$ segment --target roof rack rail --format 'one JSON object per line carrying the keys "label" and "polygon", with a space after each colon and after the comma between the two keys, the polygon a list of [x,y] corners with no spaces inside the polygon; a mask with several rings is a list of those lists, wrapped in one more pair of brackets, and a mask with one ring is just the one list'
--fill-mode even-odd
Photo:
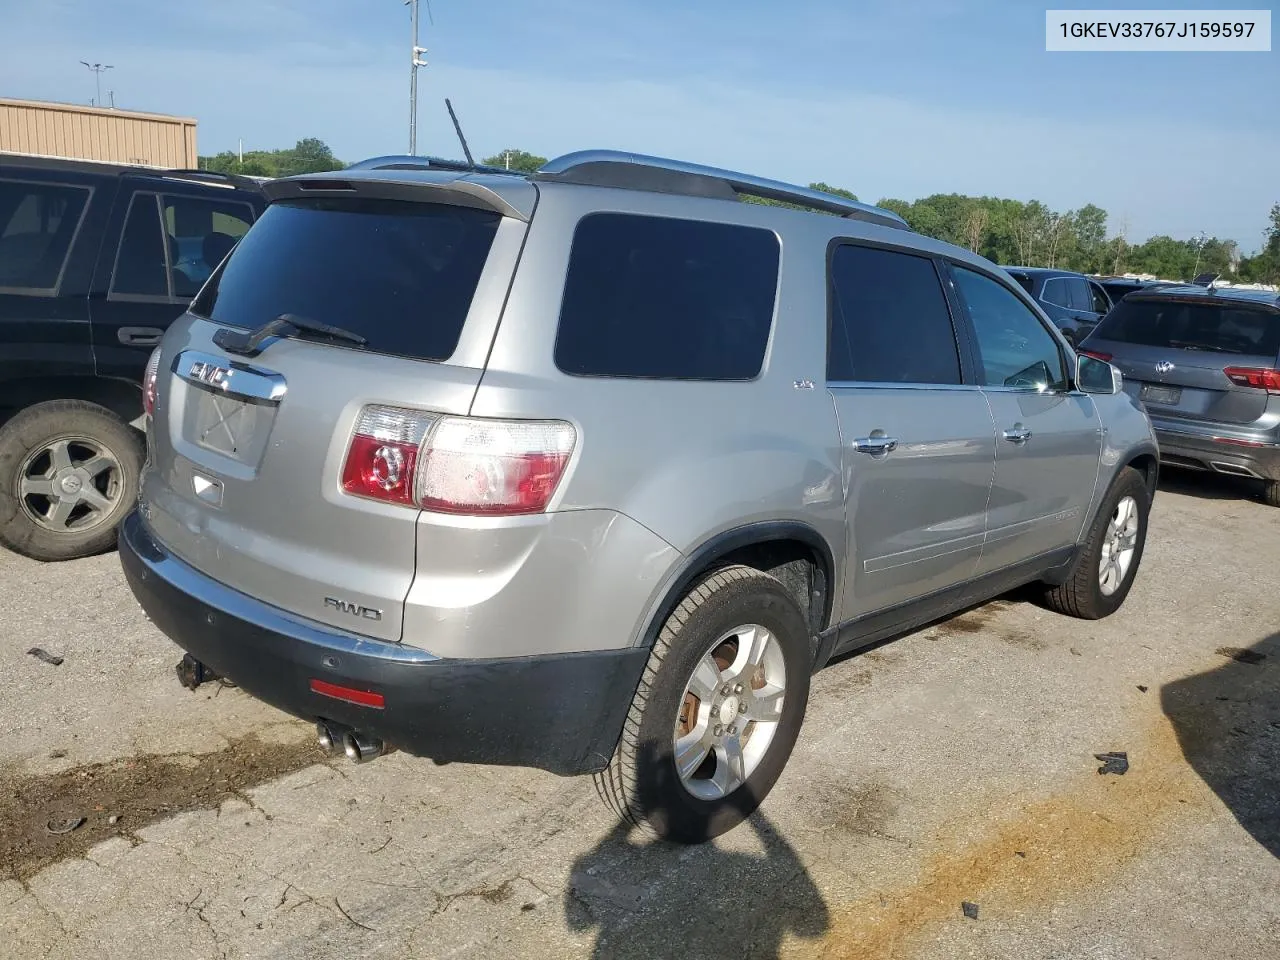
{"label": "roof rack rail", "polygon": [[163,168],[156,171],[160,176],[170,176],[186,179],[199,180],[203,179],[221,181],[229,185],[245,189],[255,189],[259,188],[259,183],[249,176],[218,171],[177,168]]}
{"label": "roof rack rail", "polygon": [[682,161],[611,150],[586,150],[568,154],[547,162],[533,175],[533,179],[737,200],[744,195],[794,204],[842,216],[896,228],[911,230],[905,220],[889,210],[808,188],[743,173]]}
{"label": "roof rack rail", "polygon": [[464,161],[421,155],[388,155],[368,159],[351,164],[345,169],[352,170],[396,169],[431,169],[520,175],[520,171],[513,171],[498,167],[479,164],[469,164]]}

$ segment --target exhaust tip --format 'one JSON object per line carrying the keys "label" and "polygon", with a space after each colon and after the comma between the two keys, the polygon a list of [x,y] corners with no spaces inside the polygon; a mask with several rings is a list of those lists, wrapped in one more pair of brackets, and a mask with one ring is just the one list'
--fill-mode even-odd
{"label": "exhaust tip", "polygon": [[350,730],[344,733],[342,740],[342,747],[348,759],[354,763],[363,763],[375,759],[383,753],[383,743],[380,739],[363,735],[356,731]]}
{"label": "exhaust tip", "polygon": [[341,730],[323,721],[317,721],[316,726],[317,741],[322,751],[331,756],[341,752],[343,748]]}

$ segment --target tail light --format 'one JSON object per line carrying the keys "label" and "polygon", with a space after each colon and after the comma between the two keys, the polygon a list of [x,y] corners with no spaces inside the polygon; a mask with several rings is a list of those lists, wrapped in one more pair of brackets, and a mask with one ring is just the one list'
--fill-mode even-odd
{"label": "tail light", "polygon": [[1110,363],[1114,355],[1105,352],[1086,349],[1077,349],[1079,354],[1088,356],[1101,361]]}
{"label": "tail light", "polygon": [[445,513],[473,515],[514,515],[542,512],[555,493],[576,443],[576,433],[571,424],[558,421],[497,420],[435,415],[396,407],[370,406],[362,410],[343,466],[343,490],[353,495]]}
{"label": "tail light", "polygon": [[143,403],[144,413],[147,418],[151,418],[154,414],[157,390],[158,372],[161,348],[157,346],[151,353],[145,368],[143,380]]}
{"label": "tail light", "polygon": [[1280,394],[1280,370],[1269,368],[1226,367],[1223,372],[1233,383],[1242,386],[1265,390],[1272,394]]}

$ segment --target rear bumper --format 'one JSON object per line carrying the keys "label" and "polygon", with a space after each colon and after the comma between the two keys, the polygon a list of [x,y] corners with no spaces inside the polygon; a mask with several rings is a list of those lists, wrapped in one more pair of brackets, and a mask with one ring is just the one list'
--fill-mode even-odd
{"label": "rear bumper", "polygon": [[[637,649],[502,659],[467,660],[438,658],[420,649],[363,638],[293,616],[218,583],[163,550],[136,511],[120,524],[120,559],[130,588],[152,622],[181,648],[256,697],[305,720],[325,719],[348,725],[408,752],[440,761],[532,766],[567,775],[603,770],[612,755],[649,652]],[[383,708],[359,706],[312,691],[312,679],[383,695]]]}
{"label": "rear bumper", "polygon": [[1280,444],[1266,443],[1222,435],[1209,429],[1202,431],[1188,429],[1182,425],[1170,427],[1153,418],[1162,461],[1170,465],[1187,467],[1238,476],[1249,476],[1269,480],[1280,480]]}

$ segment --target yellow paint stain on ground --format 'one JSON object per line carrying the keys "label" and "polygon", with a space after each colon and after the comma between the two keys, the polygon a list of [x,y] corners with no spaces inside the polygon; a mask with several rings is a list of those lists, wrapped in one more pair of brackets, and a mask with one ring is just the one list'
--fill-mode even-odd
{"label": "yellow paint stain on ground", "polygon": [[[1140,745],[1128,753],[1132,768],[1124,777],[1096,775],[1096,762],[1060,796],[1027,802],[1016,815],[973,838],[971,825],[961,821],[939,833],[945,848],[926,860],[916,882],[842,906],[833,905],[832,926],[821,946],[801,948],[801,954],[832,960],[882,960],[909,957],[913,943],[931,923],[961,917],[961,901],[979,902],[983,917],[1015,915],[1096,886],[1157,843],[1164,831],[1176,822],[1204,817],[1211,800],[1206,787],[1185,761],[1173,729],[1163,716]],[[970,834],[964,842],[945,839]]]}

